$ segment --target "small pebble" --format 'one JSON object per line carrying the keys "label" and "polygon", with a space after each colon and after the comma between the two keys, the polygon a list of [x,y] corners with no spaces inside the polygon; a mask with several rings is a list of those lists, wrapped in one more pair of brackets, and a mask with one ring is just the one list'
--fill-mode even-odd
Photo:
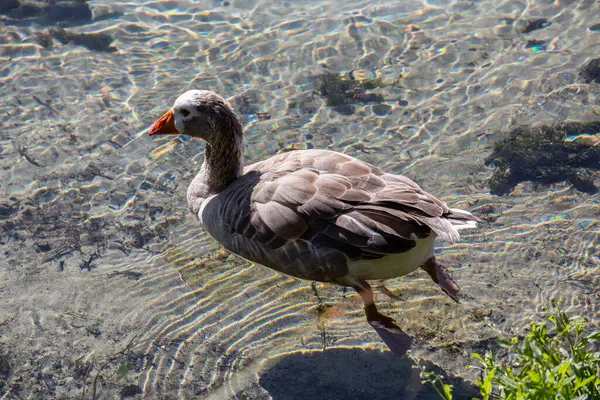
{"label": "small pebble", "polygon": [[125,387],[121,389],[120,394],[122,398],[134,397],[138,394],[144,393],[141,387],[133,384]]}
{"label": "small pebble", "polygon": [[40,243],[36,243],[36,245],[39,251],[42,252],[47,252],[51,250],[51,246],[50,245],[48,242],[38,242]]}
{"label": "small pebble", "polygon": [[526,25],[522,31],[524,33],[529,33],[536,30],[541,29],[542,29],[551,25],[551,24],[552,23],[545,19],[539,19],[535,20],[527,21]]}
{"label": "small pebble", "polygon": [[379,116],[384,116],[386,115],[390,112],[391,108],[392,107],[386,104],[378,104],[372,106],[372,109],[375,114]]}

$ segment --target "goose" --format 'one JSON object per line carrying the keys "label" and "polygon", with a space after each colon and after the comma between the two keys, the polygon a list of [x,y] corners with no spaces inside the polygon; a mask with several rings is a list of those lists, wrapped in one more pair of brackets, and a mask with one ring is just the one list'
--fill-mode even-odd
{"label": "goose", "polygon": [[170,110],[148,128],[148,135],[187,135],[205,140],[204,161],[186,193],[189,209],[210,236],[226,249],[246,259],[288,275],[310,281],[327,282],[353,288],[362,298],[367,320],[394,355],[402,356],[411,348],[412,339],[394,321],[377,310],[369,280],[385,280],[409,274],[419,268],[425,270],[436,284],[454,301],[459,301],[459,287],[433,253],[435,243],[438,238],[451,243],[459,239],[459,230],[476,227],[479,219],[467,211],[451,208],[442,200],[424,191],[414,182],[405,176],[386,173],[377,167],[345,154],[325,149],[299,150],[281,153],[248,166],[244,166],[244,144],[242,124],[231,106],[222,96],[207,90],[190,90],[179,96]]}

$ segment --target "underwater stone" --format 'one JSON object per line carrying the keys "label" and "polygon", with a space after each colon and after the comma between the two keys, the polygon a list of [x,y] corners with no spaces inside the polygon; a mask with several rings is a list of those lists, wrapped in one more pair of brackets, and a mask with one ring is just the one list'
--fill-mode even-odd
{"label": "underwater stone", "polygon": [[66,22],[70,24],[83,24],[91,22],[93,17],[91,9],[87,3],[79,1],[80,2],[75,2],[60,4],[51,4],[44,10],[44,14],[42,19],[44,23],[50,25],[64,23]]}
{"label": "underwater stone", "polygon": [[50,29],[48,34],[64,44],[71,43],[85,47],[93,51],[113,52],[117,50],[116,48],[110,46],[114,39],[110,36],[102,33],[82,34],[77,33],[63,29]]}
{"label": "underwater stone", "polygon": [[85,0],[73,1],[29,1],[27,2],[11,0],[2,0],[2,5],[0,5],[0,12],[14,21],[29,21],[44,25],[81,25],[91,22],[93,17],[91,8]]}
{"label": "underwater stone", "polygon": [[11,10],[15,9],[19,7],[19,1],[17,0],[2,0],[2,2],[0,2],[0,13],[4,13],[10,10]]}
{"label": "underwater stone", "polygon": [[545,46],[550,42],[543,40],[528,40],[525,46],[525,49],[539,47],[543,50],[545,50]]}
{"label": "underwater stone", "polygon": [[370,90],[383,86],[381,80],[377,78],[360,80],[354,78],[352,71],[350,73],[343,75],[335,73],[329,73],[319,76],[321,82],[319,87],[321,94],[326,98],[326,104],[335,110],[345,115],[351,115],[354,111],[352,104],[365,103],[379,103],[385,100],[380,94],[367,92]]}
{"label": "underwater stone", "polygon": [[354,114],[355,110],[354,106],[350,104],[339,104],[341,105],[336,105],[332,107],[333,110],[343,115],[350,115]]}
{"label": "underwater stone", "polygon": [[121,389],[120,394],[121,398],[124,398],[133,397],[139,394],[140,394],[144,393],[141,387],[137,385],[131,384]]}
{"label": "underwater stone", "polygon": [[46,241],[42,241],[35,244],[40,252],[47,252],[51,250],[51,248],[50,244]]}
{"label": "underwater stone", "polygon": [[5,218],[7,218],[13,214],[17,212],[17,207],[15,204],[11,203],[0,203],[0,217]]}
{"label": "underwater stone", "polygon": [[496,144],[491,155],[486,158],[485,164],[497,168],[488,182],[491,194],[505,195],[511,192],[518,183],[529,181],[548,185],[559,182],[568,181],[576,190],[592,194],[597,192],[598,188],[594,185],[592,171],[600,171],[600,146],[590,145],[587,141],[573,140],[573,138],[600,135],[600,121],[586,123],[562,123],[555,126],[545,126],[537,127],[521,126],[510,132],[509,136]]}
{"label": "underwater stone", "polygon": [[386,115],[390,112],[391,108],[392,107],[386,104],[378,104],[372,106],[372,109],[375,114],[379,116],[384,116]]}
{"label": "underwater stone", "polygon": [[529,33],[533,31],[545,28],[551,25],[551,24],[552,23],[545,19],[535,19],[537,20],[526,21],[526,25],[522,30],[523,33]]}
{"label": "underwater stone", "polygon": [[600,83],[600,58],[596,58],[591,60],[584,65],[582,67],[580,71],[581,76],[582,76],[588,84],[593,82]]}

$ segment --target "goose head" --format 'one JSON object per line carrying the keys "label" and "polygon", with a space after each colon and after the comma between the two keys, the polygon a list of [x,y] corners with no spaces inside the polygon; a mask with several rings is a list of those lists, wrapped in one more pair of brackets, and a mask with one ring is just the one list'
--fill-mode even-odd
{"label": "goose head", "polygon": [[224,138],[242,134],[242,126],[230,105],[223,97],[211,91],[205,90],[189,90],[177,98],[172,108],[151,126],[148,132],[150,136],[158,135],[181,134],[200,138],[210,143],[217,141]]}

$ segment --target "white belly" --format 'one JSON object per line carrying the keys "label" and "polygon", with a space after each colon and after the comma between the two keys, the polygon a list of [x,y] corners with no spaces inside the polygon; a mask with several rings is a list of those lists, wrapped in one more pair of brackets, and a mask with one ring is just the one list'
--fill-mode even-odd
{"label": "white belly", "polygon": [[407,252],[398,254],[390,255],[377,259],[367,260],[351,261],[348,266],[349,270],[348,278],[361,278],[367,280],[376,280],[389,279],[402,276],[414,271],[418,268],[428,259],[432,256],[436,235],[432,233],[429,237],[416,241],[416,246]]}

